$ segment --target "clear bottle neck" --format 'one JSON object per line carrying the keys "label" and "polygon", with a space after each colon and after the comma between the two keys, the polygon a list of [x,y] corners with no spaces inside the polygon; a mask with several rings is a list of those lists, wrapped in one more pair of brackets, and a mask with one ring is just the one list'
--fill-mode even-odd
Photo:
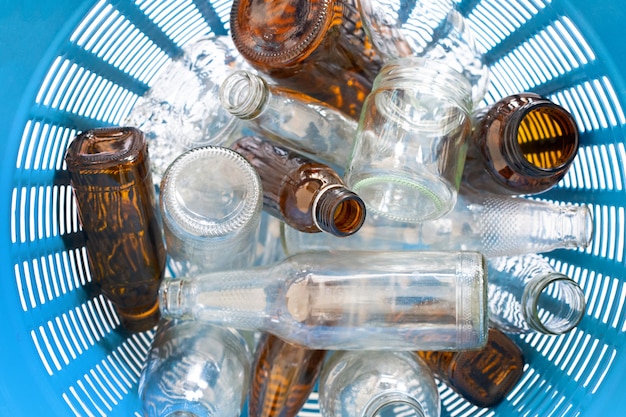
{"label": "clear bottle neck", "polygon": [[372,398],[366,405],[361,413],[360,417],[371,417],[393,415],[398,415],[396,411],[401,410],[402,417],[433,417],[426,414],[420,402],[414,397],[399,391],[386,391]]}
{"label": "clear bottle neck", "polygon": [[248,71],[236,71],[228,76],[223,82],[220,88],[220,100],[223,107],[234,116],[244,120],[250,120],[259,116],[263,111],[267,104],[271,93],[269,87],[263,78]]}

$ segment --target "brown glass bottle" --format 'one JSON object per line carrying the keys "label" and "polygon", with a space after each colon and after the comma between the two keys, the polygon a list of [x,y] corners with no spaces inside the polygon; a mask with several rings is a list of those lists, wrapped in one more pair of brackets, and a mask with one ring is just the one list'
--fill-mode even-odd
{"label": "brown glass bottle", "polygon": [[561,106],[534,93],[523,93],[506,97],[481,112],[476,118],[474,131],[469,143],[463,178],[463,182],[475,189],[501,194],[535,194],[548,190],[559,182],[567,172],[577,153],[579,142],[579,132],[575,121],[569,112]]}
{"label": "brown glass bottle", "polygon": [[279,81],[280,84],[303,93],[334,106],[353,118],[358,118],[363,101],[371,89],[372,83],[382,64],[364,30],[356,0],[308,0],[304,1],[284,0],[234,0],[231,12],[230,25],[232,37],[236,47],[244,58],[256,69]]}
{"label": "brown glass bottle", "polygon": [[158,298],[158,289],[164,272],[166,256],[160,226],[154,188],[151,176],[147,146],[143,133],[135,128],[118,127],[89,130],[78,135],[71,143],[65,157],[82,227],[86,238],[86,246],[92,278],[117,309],[124,327],[130,331],[144,331],[153,328],[159,319]]}
{"label": "brown glass bottle", "polygon": [[302,155],[257,136],[246,136],[236,141],[231,147],[247,159],[257,171],[261,179],[263,191],[264,210],[296,229],[305,232],[312,233],[324,231],[337,236],[348,236],[359,230],[365,219],[365,206],[362,200],[354,193],[346,188],[342,180],[336,172],[328,166],[314,161]]}
{"label": "brown glass bottle", "polygon": [[313,389],[321,368],[326,351],[308,349],[304,347],[286,342],[276,336],[263,332],[256,348],[252,371],[249,405],[249,417],[295,417],[302,407]]}
{"label": "brown glass bottle", "polygon": [[509,337],[497,329],[489,328],[487,344],[481,350],[456,351],[418,351],[418,355],[425,361],[437,377],[471,403],[480,407],[492,407],[501,402],[509,393],[521,378],[525,361],[522,351]]}

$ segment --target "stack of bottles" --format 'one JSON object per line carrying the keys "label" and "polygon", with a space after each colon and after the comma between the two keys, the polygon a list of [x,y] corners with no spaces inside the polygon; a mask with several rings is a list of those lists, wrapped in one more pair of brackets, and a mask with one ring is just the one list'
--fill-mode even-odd
{"label": "stack of bottles", "polygon": [[440,416],[439,381],[478,407],[492,407],[504,400],[521,378],[526,359],[511,335],[537,333],[556,336],[571,331],[585,315],[585,295],[576,282],[553,267],[542,254],[559,248],[583,249],[591,243],[593,222],[587,206],[550,203],[539,196],[562,180],[578,151],[577,123],[562,106],[531,92],[522,92],[481,107],[490,73],[474,47],[470,28],[451,0],[417,0],[407,11],[394,0],[233,1],[229,36],[210,35],[186,47],[184,55],[163,70],[122,126],[83,132],[73,140],[65,157],[82,225],[93,282],[114,304],[126,332],[155,330],[155,337],[138,386],[146,416],[239,416],[246,402],[249,417],[295,417],[318,383],[321,416]]}

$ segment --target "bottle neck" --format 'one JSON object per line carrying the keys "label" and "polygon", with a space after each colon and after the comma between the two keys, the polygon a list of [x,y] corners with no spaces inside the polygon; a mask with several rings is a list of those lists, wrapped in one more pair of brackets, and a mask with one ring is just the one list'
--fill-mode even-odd
{"label": "bottle neck", "polygon": [[318,228],[323,231],[341,237],[352,235],[360,229],[365,219],[365,204],[358,195],[339,184],[329,184],[318,191],[312,204],[313,221]]}
{"label": "bottle neck", "polygon": [[248,71],[236,71],[228,76],[223,82],[220,88],[220,100],[223,107],[234,116],[244,120],[254,119],[262,113],[267,104],[270,94],[269,87],[263,78]]}
{"label": "bottle neck", "polygon": [[392,410],[394,410],[401,406],[403,410],[402,415],[408,417],[428,417],[419,401],[413,397],[402,392],[390,392],[384,392],[372,398],[364,408],[361,414],[361,417],[374,417],[378,415],[393,415],[397,414]]}

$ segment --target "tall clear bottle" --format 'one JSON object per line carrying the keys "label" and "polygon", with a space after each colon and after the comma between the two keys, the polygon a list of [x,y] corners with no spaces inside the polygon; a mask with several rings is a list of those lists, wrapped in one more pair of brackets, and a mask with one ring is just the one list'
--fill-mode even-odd
{"label": "tall clear bottle", "polygon": [[585,294],[576,282],[567,276],[558,272],[539,254],[529,254],[522,256],[490,259],[488,263],[489,278],[488,291],[489,320],[497,328],[508,333],[529,333],[536,332],[552,335],[562,334],[571,331],[583,318],[586,308]]}
{"label": "tall clear bottle", "polygon": [[348,236],[359,230],[365,218],[365,206],[362,200],[354,193],[346,188],[338,174],[327,165],[316,162],[301,154],[289,150],[267,140],[256,136],[247,136],[237,140],[231,147],[249,161],[259,174],[262,182],[264,210],[297,229],[309,233],[324,232],[339,236]]}
{"label": "tall clear bottle", "polygon": [[157,296],[160,283],[165,271],[166,254],[161,229],[159,212],[152,180],[147,144],[142,131],[129,127],[114,127],[88,130],[80,134],[72,140],[65,156],[66,162],[82,228],[86,239],[85,243],[92,280],[115,306],[124,328],[132,332],[150,330],[157,324],[159,313]]}
{"label": "tall clear bottle", "polygon": [[220,99],[223,107],[235,116],[247,122],[246,125],[256,132],[299,152],[303,153],[343,170],[351,153],[356,133],[357,123],[329,105],[304,94],[275,85],[268,84],[262,77],[247,71],[237,71],[226,78],[221,86]]}
{"label": "tall clear bottle", "polygon": [[272,266],[211,273],[187,278],[166,280],[160,288],[161,312],[166,318],[187,318],[244,329],[265,331],[288,341],[311,349],[338,350],[446,350],[479,348],[486,342],[487,332],[485,263],[481,254],[474,252],[424,252],[417,255],[412,252],[303,252]]}
{"label": "tall clear bottle", "polygon": [[476,190],[502,194],[535,194],[543,192],[555,186],[566,174],[577,154],[579,143],[579,132],[575,121],[569,112],[561,106],[545,98],[533,93],[523,93],[506,97],[476,115],[475,127],[469,143],[464,173],[462,181]]}
{"label": "tall clear bottle", "polygon": [[479,251],[489,258],[550,251],[559,248],[585,248],[590,244],[593,234],[593,221],[591,213],[587,206],[563,205],[542,201],[462,191],[453,210],[447,215],[439,219],[418,224],[397,222],[382,216],[370,213],[358,233],[343,239],[338,239],[329,235],[301,233],[293,228],[285,226],[282,231],[283,246],[288,255],[310,250],[448,250],[466,250]]}
{"label": "tall clear bottle", "polygon": [[319,396],[320,410],[323,417],[370,417],[396,415],[411,417],[439,417],[441,405],[435,380],[430,369],[414,352],[342,351],[332,353],[323,367],[319,385]]}

